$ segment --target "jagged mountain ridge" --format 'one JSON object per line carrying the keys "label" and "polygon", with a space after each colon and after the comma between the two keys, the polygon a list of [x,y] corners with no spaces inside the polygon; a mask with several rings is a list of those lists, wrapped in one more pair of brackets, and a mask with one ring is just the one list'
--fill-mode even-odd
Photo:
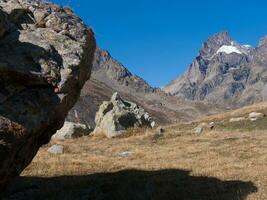
{"label": "jagged mountain ridge", "polygon": [[156,89],[151,87],[145,80],[133,74],[125,67],[119,62],[113,58],[111,56],[109,52],[105,50],[98,48],[97,47],[95,54],[95,61],[93,65],[93,70],[92,75],[95,79],[100,81],[110,86],[118,89],[118,87],[125,87],[125,86],[137,92],[152,92],[156,90]]}
{"label": "jagged mountain ridge", "polygon": [[114,92],[119,92],[124,99],[134,102],[145,108],[158,123],[165,124],[172,123],[176,121],[184,121],[192,119],[205,114],[210,114],[218,112],[222,110],[215,105],[210,105],[206,103],[199,103],[181,100],[176,97],[168,95],[160,89],[151,87],[145,80],[133,74],[119,62],[114,59],[107,51],[97,48],[95,52],[95,58],[94,60],[91,78],[85,85],[82,91],[80,98],[75,106],[70,112],[67,119],[69,121],[84,123],[93,127],[95,126],[94,119],[99,107],[103,101],[108,101]]}
{"label": "jagged mountain ridge", "polygon": [[230,35],[226,32],[221,32],[209,38],[203,45],[199,52],[199,54],[193,61],[186,72],[168,85],[163,88],[164,91],[178,97],[195,101],[202,101],[235,107],[239,107],[261,101],[265,100],[267,96],[267,39],[266,37],[261,40],[258,47],[254,48],[248,45],[241,45],[231,39]]}

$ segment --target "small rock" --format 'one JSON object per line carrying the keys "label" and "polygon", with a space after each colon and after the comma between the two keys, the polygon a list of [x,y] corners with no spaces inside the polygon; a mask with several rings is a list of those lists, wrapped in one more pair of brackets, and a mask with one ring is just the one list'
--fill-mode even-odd
{"label": "small rock", "polygon": [[215,127],[215,122],[210,122],[209,124],[209,128],[212,129]]}
{"label": "small rock", "polygon": [[249,118],[251,119],[249,120],[253,122],[259,120],[256,118]]}
{"label": "small rock", "polygon": [[165,129],[160,126],[159,126],[156,131],[156,134],[160,135],[164,135],[163,134],[165,131]]}
{"label": "small rock", "polygon": [[118,155],[122,157],[127,157],[133,153],[134,152],[126,151],[121,153]]}
{"label": "small rock", "polygon": [[228,121],[231,122],[237,122],[244,121],[247,119],[244,117],[238,117],[236,118],[232,118]]}
{"label": "small rock", "polygon": [[62,145],[59,145],[55,144],[57,145],[52,145],[47,151],[52,154],[63,154],[64,148]]}
{"label": "small rock", "polygon": [[151,128],[154,128],[156,124],[155,120],[154,122],[153,120],[150,125],[151,125]]}
{"label": "small rock", "polygon": [[197,128],[193,128],[195,129],[193,130],[195,134],[201,134],[203,130],[203,128],[201,127],[195,127]]}
{"label": "small rock", "polygon": [[264,117],[266,116],[262,113],[254,112],[253,112],[249,114],[249,118],[251,121],[255,121]]}
{"label": "small rock", "polygon": [[209,131],[213,129],[215,125],[215,124],[214,122],[208,123],[204,122],[200,124],[195,128],[193,129],[194,133],[199,134],[203,132],[204,130]]}

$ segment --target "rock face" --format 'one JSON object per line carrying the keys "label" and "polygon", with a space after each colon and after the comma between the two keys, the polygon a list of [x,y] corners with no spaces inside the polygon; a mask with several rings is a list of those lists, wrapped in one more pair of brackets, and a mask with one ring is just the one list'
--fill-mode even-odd
{"label": "rock face", "polygon": [[110,101],[109,102],[105,101],[100,107],[99,111],[97,112],[95,120],[96,124],[96,127],[93,134],[105,134],[109,138],[115,137],[124,134],[128,128],[135,127],[152,127],[155,123],[149,115],[144,109],[140,107],[136,104],[128,101],[123,100],[118,93],[114,93]]}
{"label": "rock face", "polygon": [[205,42],[198,55],[194,60],[185,74],[173,81],[163,89],[164,91],[173,95],[186,99],[196,101],[203,101],[225,105],[232,107],[240,107],[248,104],[252,104],[259,101],[265,100],[267,96],[267,45],[267,41],[264,37],[260,42],[258,47],[254,48],[248,45],[241,45],[231,39],[231,38],[227,32],[222,32],[211,37]]}
{"label": "rock face", "polygon": [[41,145],[45,144],[49,141],[51,136],[61,127],[68,112],[75,103],[86,80],[90,77],[91,65],[95,48],[95,40],[92,31],[85,26],[82,21],[69,10],[43,1],[27,0],[11,0],[7,1],[0,1],[0,112],[0,194],[3,194],[3,190],[14,177],[18,176],[21,172],[32,160]]}
{"label": "rock face", "polygon": [[68,139],[72,139],[88,135],[89,135],[91,131],[92,133],[92,129],[83,124],[70,122],[65,121],[65,122],[62,128],[55,133],[52,138],[54,139],[63,140]]}

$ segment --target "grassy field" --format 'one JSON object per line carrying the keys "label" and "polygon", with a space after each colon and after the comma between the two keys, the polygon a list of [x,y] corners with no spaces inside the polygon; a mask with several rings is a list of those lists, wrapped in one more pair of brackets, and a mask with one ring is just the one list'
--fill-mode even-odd
{"label": "grassy field", "polygon": [[[246,115],[246,112],[239,110],[235,116],[233,113],[205,118],[204,121],[214,121],[216,125],[214,130],[199,135],[193,134],[192,130],[200,121],[184,124],[179,124],[168,127],[163,135],[158,135],[155,130],[138,129],[130,132],[130,136],[113,139],[109,139],[101,137],[85,137],[73,140],[61,141],[54,141],[41,149],[29,167],[23,173],[12,190],[10,199],[60,199],[114,200],[120,199],[161,200],[222,200],[267,200],[267,118],[252,122],[248,121],[233,123],[229,123],[229,117]],[[50,155],[46,149],[54,143],[63,144],[65,148],[64,154],[58,155]],[[258,109],[265,113],[265,108]],[[257,111],[255,106],[253,111]]]}

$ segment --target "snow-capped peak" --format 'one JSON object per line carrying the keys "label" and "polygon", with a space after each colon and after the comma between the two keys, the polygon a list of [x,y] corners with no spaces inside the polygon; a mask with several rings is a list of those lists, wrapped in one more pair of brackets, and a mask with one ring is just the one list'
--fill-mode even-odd
{"label": "snow-capped peak", "polygon": [[218,49],[217,54],[220,53],[224,53],[229,54],[233,53],[242,54],[241,50],[239,50],[236,46],[230,45],[224,45]]}

